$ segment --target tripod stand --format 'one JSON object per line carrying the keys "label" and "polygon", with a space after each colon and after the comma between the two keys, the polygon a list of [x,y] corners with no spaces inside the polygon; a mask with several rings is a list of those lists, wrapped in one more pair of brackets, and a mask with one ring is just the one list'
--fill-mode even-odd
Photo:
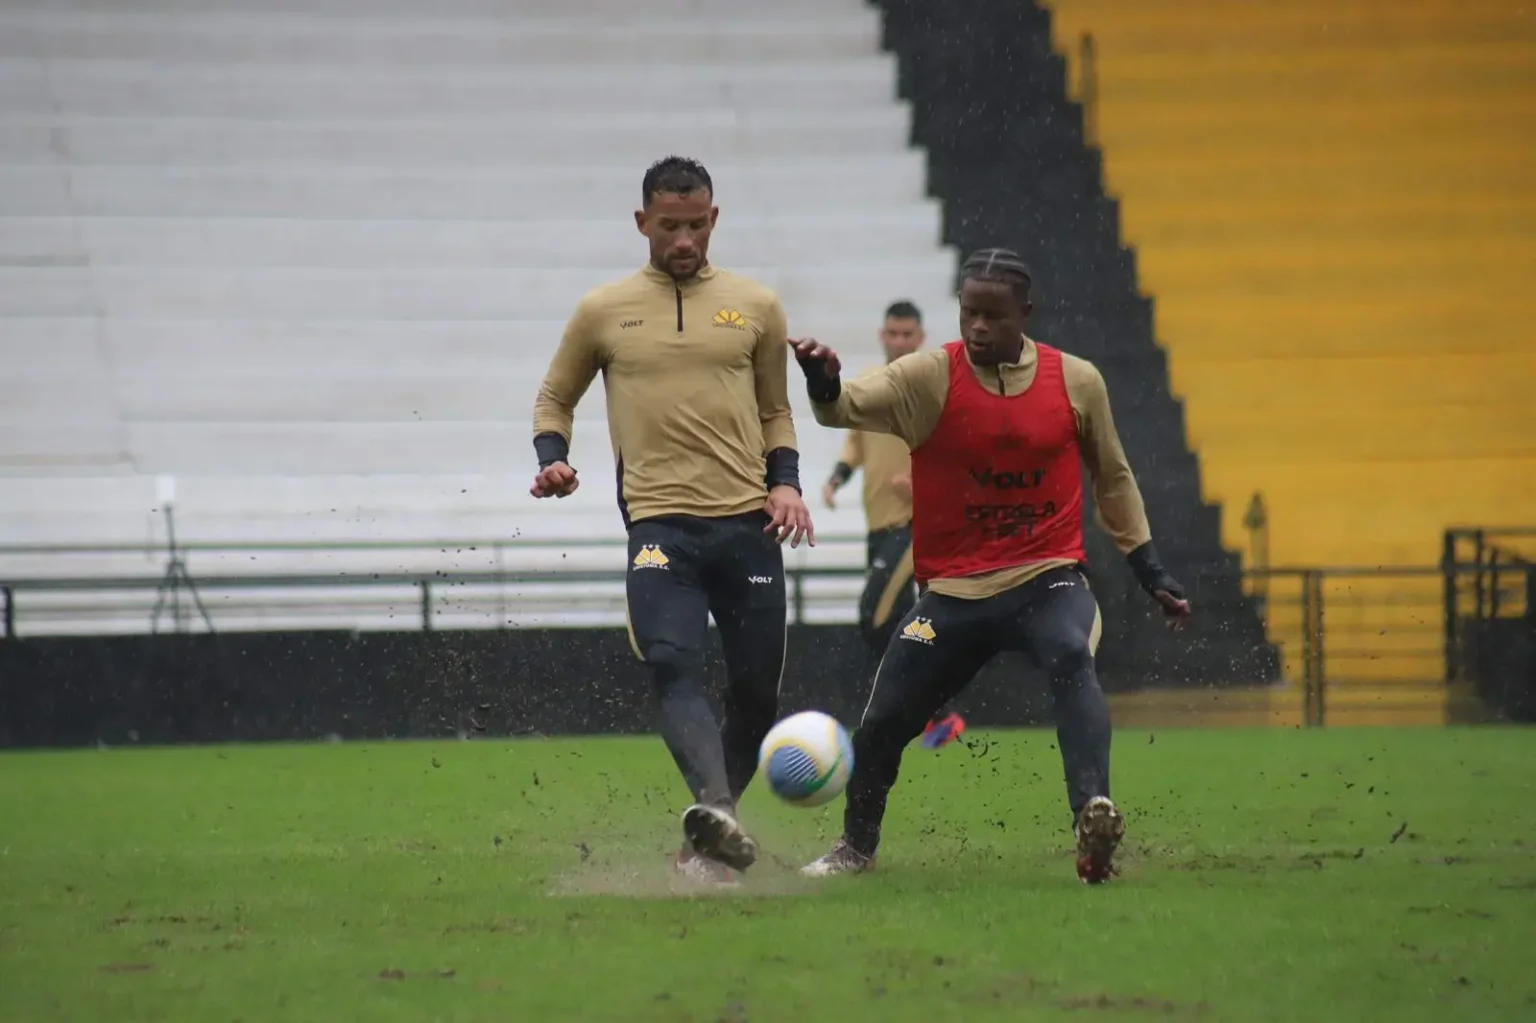
{"label": "tripod stand", "polygon": [[173,502],[162,501],[168,541],[168,560],[163,578],[157,589],[157,598],[151,617],[151,633],[158,633],[159,620],[169,602],[176,633],[184,632],[185,618],[182,605],[181,591],[184,586],[210,634],[215,631],[209,616],[177,546],[175,532]]}

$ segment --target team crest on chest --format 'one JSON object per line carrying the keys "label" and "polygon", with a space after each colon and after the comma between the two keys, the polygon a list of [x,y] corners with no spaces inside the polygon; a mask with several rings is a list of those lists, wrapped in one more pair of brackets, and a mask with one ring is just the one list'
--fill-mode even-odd
{"label": "team crest on chest", "polygon": [[719,310],[714,316],[712,321],[714,326],[740,330],[745,330],[749,329],[746,319],[739,311],[733,308],[726,307]]}

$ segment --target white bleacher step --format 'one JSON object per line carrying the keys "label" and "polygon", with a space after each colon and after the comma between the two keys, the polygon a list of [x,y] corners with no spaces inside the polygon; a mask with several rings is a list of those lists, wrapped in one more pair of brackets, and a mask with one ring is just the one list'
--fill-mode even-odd
{"label": "white bleacher step", "polygon": [[[581,210],[593,219],[606,221],[631,215],[638,205],[643,166],[616,164],[595,153],[587,162],[554,171],[541,168],[471,169],[427,168],[412,170],[325,167],[217,168],[80,167],[65,171],[47,167],[0,167],[0,216],[293,217],[396,219],[544,220],[554,210]],[[764,161],[753,167],[726,165],[710,168],[723,218],[731,207],[757,215],[869,212],[925,203],[926,173],[921,153]]]}
{"label": "white bleacher step", "polygon": [[138,165],[263,167],[300,165],[475,168],[501,166],[556,167],[591,158],[600,147],[604,161],[633,167],[636,173],[666,153],[679,153],[717,164],[716,153],[728,160],[780,159],[794,153],[815,153],[822,157],[896,155],[908,149],[911,109],[903,102],[845,111],[837,107],[810,111],[738,110],[722,107],[693,111],[684,124],[670,114],[628,115],[621,121],[601,111],[579,116],[516,109],[471,119],[439,117],[417,121],[302,121],[133,117],[103,118],[49,116],[0,116],[0,159],[19,165],[129,166]]}
{"label": "white bleacher step", "polygon": [[[350,371],[322,374],[275,367],[260,372],[118,372],[108,381],[84,386],[73,373],[0,378],[0,396],[12,391],[22,398],[21,407],[40,414],[55,410],[108,421],[116,416],[133,423],[290,422],[335,423],[415,423],[470,422],[531,424],[544,365],[531,363],[521,372],[505,373],[354,368]],[[575,428],[580,437],[607,436],[606,405],[599,386],[580,402],[574,413]],[[790,404],[801,427],[801,447],[813,447],[825,439],[814,422],[798,369],[791,369]],[[78,405],[83,394],[100,395],[99,403]]]}
{"label": "white bleacher step", "polygon": [[674,108],[680,95],[692,103],[737,108],[816,109],[834,95],[842,106],[875,106],[895,99],[895,61],[888,53],[836,60],[732,63],[728,54],[718,62],[657,66],[616,64],[595,75],[588,64],[470,69],[436,68],[419,71],[294,65],[290,67],[234,66],[206,68],[124,61],[49,61],[46,78],[32,60],[0,59],[0,115],[59,114],[101,116],[223,116],[337,119],[346,117],[397,118],[431,114],[493,116],[506,109],[541,107],[546,110],[610,111],[617,120],[625,111],[660,111]]}
{"label": "white bleacher step", "polygon": [[[199,575],[248,578],[292,575],[364,577],[380,573],[533,573],[557,578],[561,573],[618,573],[629,563],[622,529],[605,528],[600,536],[569,540],[557,536],[535,545],[524,544],[502,525],[498,533],[475,535],[442,533],[442,542],[406,547],[369,547],[356,540],[348,546],[297,547],[304,542],[324,543],[323,538],[305,535],[302,523],[288,523],[284,534],[289,548],[257,549],[250,540],[237,549],[206,550],[200,533],[216,525],[238,525],[238,521],[211,524],[191,514],[177,516],[180,553]],[[75,552],[59,549],[30,553],[0,548],[0,579],[137,578],[164,568],[168,555],[163,530],[157,521],[141,535],[122,542],[135,544],[134,550]],[[862,540],[820,542],[815,549],[786,550],[786,564],[792,568],[863,571],[865,553]],[[614,542],[598,547],[587,541],[600,537]],[[401,522],[400,527],[432,523]],[[449,519],[443,526],[460,525]]]}
{"label": "white bleacher step", "polygon": [[[597,24],[633,24],[653,22],[662,18],[688,18],[697,23],[720,23],[762,15],[763,8],[754,0],[650,0],[640,9],[630,0],[582,0],[575,6],[568,0],[435,0],[429,11],[415,0],[132,0],[131,5],[119,0],[69,0],[68,5],[45,0],[16,1],[23,12],[41,20],[67,20],[76,18],[127,17],[128,10],[139,16],[180,17],[190,14],[199,17],[321,17],[349,23],[365,16],[370,19],[427,18],[450,25],[462,20],[503,19],[510,23],[579,17]],[[792,21],[814,21],[817,16],[832,11],[850,12],[863,6],[853,0],[778,0],[773,9]]]}
{"label": "white bleacher step", "polygon": [[[585,271],[569,270],[367,270],[260,268],[0,268],[0,316],[85,316],[99,314],[133,317],[380,319],[505,319],[550,320],[568,318],[583,296],[596,286],[634,272],[634,266]],[[803,272],[796,268],[732,268],[776,290],[786,310],[836,307],[875,310],[895,294],[910,297],[922,305],[934,306],[951,285],[954,265],[952,255],[936,250],[922,263],[910,261],[894,267],[847,266]]]}
{"label": "white bleacher step", "polygon": [[[328,375],[277,369],[263,373],[120,372],[107,394],[127,421],[160,423],[233,421],[262,422],[431,422],[454,421],[531,423],[539,377],[530,375],[463,372],[411,373],[369,371],[361,366],[350,372]],[[584,401],[575,410],[578,431],[607,435],[601,392]],[[54,394],[70,394],[73,377],[33,377],[32,400],[42,405]],[[8,390],[0,377],[0,397]]]}
{"label": "white bleacher step", "polygon": [[[127,423],[126,447],[140,473],[311,475],[429,472],[467,473],[526,472],[531,464],[531,430],[526,422],[437,422],[300,423],[290,422]],[[588,484],[570,503],[599,498],[589,487],[611,474],[612,456],[607,432],[576,430],[570,462],[588,473]],[[801,458],[808,463],[824,461],[828,471],[842,442],[835,432],[805,427]]]}
{"label": "white bleacher step", "polygon": [[[316,516],[387,519],[386,539],[470,540],[509,535],[501,518],[513,507],[557,508],[561,514],[542,517],[527,541],[594,540],[588,525],[572,524],[572,515],[607,521],[614,506],[613,481],[594,467],[585,466],[584,483],[576,498],[533,505],[526,491],[534,470],[531,447],[526,462],[509,457],[507,466],[495,473],[450,475],[439,473],[303,476],[261,475],[176,475],[175,502],[178,514],[209,522],[202,535],[208,541],[277,541],[296,520]],[[15,523],[29,517],[39,524],[60,513],[97,516],[101,522],[139,515],[159,516],[156,477],[147,474],[113,478],[17,479],[0,482],[0,515]],[[827,537],[851,536],[863,530],[855,491],[836,510],[813,508]],[[216,522],[244,521],[243,533],[221,532]],[[92,530],[84,529],[81,536],[92,539]]]}
{"label": "white bleacher step", "polygon": [[[407,585],[342,585],[323,587],[227,588],[200,583],[196,591],[215,629],[222,632],[330,629],[412,631],[422,629],[422,595],[419,587]],[[431,625],[437,630],[548,627],[611,627],[624,625],[625,599],[622,581],[606,583],[492,584],[447,585],[431,588]],[[21,590],[16,596],[16,627],[19,636],[148,633],[159,594],[156,589],[139,587],[76,591]],[[808,579],[802,587],[804,621],[820,623],[852,622],[861,580],[856,576]],[[201,633],[207,629],[187,589],[180,590],[183,629]],[[170,605],[157,618],[160,632],[177,629]]]}
{"label": "white bleacher step", "polygon": [[[129,423],[126,428],[128,446],[140,471],[215,474],[355,474],[415,472],[483,473],[526,469],[531,461],[531,427],[525,422],[303,423],[257,423],[186,424],[166,423]],[[606,476],[612,463],[608,436],[592,432],[575,436],[572,458],[584,464],[605,467],[599,476]]]}
{"label": "white bleacher step", "polygon": [[0,472],[13,474],[47,470],[53,472],[116,470],[131,460],[132,445],[125,427],[114,418],[87,414],[80,418],[60,419],[54,417],[32,418],[18,422],[0,420]]}
{"label": "white bleacher step", "polygon": [[[525,498],[528,480],[510,469],[484,474],[427,473],[313,476],[251,475],[177,475],[174,500],[183,511],[217,515],[262,513],[299,514],[319,508],[367,508],[406,512],[437,512],[449,506],[460,511],[501,512],[510,501]],[[149,474],[124,478],[14,480],[0,486],[0,514],[85,509],[106,514],[147,511],[157,508],[157,478]]]}
{"label": "white bleacher step", "polygon": [[[28,424],[44,425],[65,418],[71,422],[108,425],[117,422],[118,412],[115,382],[99,362],[93,365],[72,367],[64,372],[40,373],[27,361],[14,364],[0,364],[0,422],[11,427]],[[6,328],[0,320],[0,332]]]}
{"label": "white bleacher step", "polygon": [[[616,254],[630,251],[637,265],[645,259],[645,242],[628,220],[512,221],[272,218],[15,217],[0,232],[0,265],[43,266],[299,266],[345,268],[583,269],[612,263]],[[932,257],[939,242],[939,212],[929,203],[837,215],[728,219],[712,242],[712,257],[719,266],[794,264],[803,268],[868,261],[879,265]]]}
{"label": "white bleacher step", "polygon": [[[215,515],[179,502],[174,511],[179,543],[220,546],[220,551],[194,551],[198,564],[222,564],[233,572],[295,571],[306,565],[327,564],[356,571],[402,571],[413,565],[585,570],[623,564],[626,533],[610,487],[607,493],[544,502],[539,508],[527,494],[497,511],[405,510],[348,507],[339,501],[318,504],[313,511],[263,509]],[[162,564],[166,533],[160,509],[114,510],[67,508],[38,512],[0,512],[6,542],[0,545],[0,573],[12,578],[55,574],[67,566],[70,572],[90,575],[108,563],[122,570],[142,561],[146,549]],[[785,548],[786,565],[835,568],[861,565],[862,546],[856,535],[863,525],[856,505],[837,509],[812,508],[820,539],[816,547]],[[108,560],[98,555],[41,554],[12,549],[18,545],[62,547],[83,545],[126,545],[132,548]],[[321,546],[324,550],[243,550],[250,544],[277,544]]]}
{"label": "white bleacher step", "polygon": [[311,161],[369,165],[555,164],[600,149],[614,159],[651,160],[664,151],[690,151],[696,147],[739,153],[740,157],[801,152],[824,154],[888,151],[898,137],[904,145],[911,121],[907,104],[894,101],[846,109],[838,105],[803,110],[706,105],[692,110],[686,124],[664,111],[634,111],[620,119],[606,110],[561,110],[544,107],[505,109],[489,115],[400,117],[384,120],[165,117],[146,112],[103,117],[52,112],[34,115],[0,113],[0,151],[26,163],[55,163],[66,152],[70,163],[93,164],[279,165]]}
{"label": "white bleacher step", "polygon": [[[330,374],[356,372],[360,365],[400,373],[424,372],[527,373],[530,387],[543,375],[566,324],[566,320],[342,320],[174,319],[7,317],[0,332],[0,375],[10,367],[25,367],[28,373],[103,372],[108,361],[125,372],[187,373],[212,372],[231,374],[285,370],[302,361],[307,373]],[[860,366],[878,361],[877,330],[885,304],[903,295],[894,292],[855,317],[843,306],[831,310],[799,307],[787,310],[791,333],[818,337]],[[948,336],[957,320],[950,303],[924,309],[932,336]]]}
{"label": "white bleacher step", "polygon": [[55,60],[129,59],[156,63],[289,64],[301,61],[332,67],[458,67],[602,60],[658,64],[705,61],[746,50],[763,59],[834,59],[871,53],[879,48],[879,17],[874,9],[836,3],[804,20],[743,17],[718,20],[660,16],[628,25],[582,16],[509,20],[503,17],[359,16],[342,19],[274,13],[222,14],[188,10],[169,18],[152,12],[0,11],[0,57],[48,57]]}

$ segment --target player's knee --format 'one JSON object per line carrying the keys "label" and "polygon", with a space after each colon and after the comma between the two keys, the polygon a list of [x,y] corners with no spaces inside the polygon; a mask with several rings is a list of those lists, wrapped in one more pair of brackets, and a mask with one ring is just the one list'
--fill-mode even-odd
{"label": "player's knee", "polygon": [[691,649],[666,639],[654,639],[638,645],[644,662],[651,671],[659,688],[663,688],[699,675],[703,668],[703,657],[701,651]]}
{"label": "player's knee", "polygon": [[1063,632],[1054,638],[1049,647],[1042,652],[1043,665],[1052,681],[1065,682],[1091,680],[1094,656],[1088,634],[1076,629]]}

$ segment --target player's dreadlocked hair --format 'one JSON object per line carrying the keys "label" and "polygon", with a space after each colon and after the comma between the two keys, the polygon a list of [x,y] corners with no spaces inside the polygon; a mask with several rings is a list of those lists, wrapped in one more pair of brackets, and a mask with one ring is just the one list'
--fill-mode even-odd
{"label": "player's dreadlocked hair", "polygon": [[1007,284],[1021,303],[1029,300],[1032,281],[1031,272],[1020,256],[1012,250],[1001,248],[984,248],[974,252],[966,258],[961,268],[961,280],[993,281]]}
{"label": "player's dreadlocked hair", "polygon": [[645,173],[642,184],[642,204],[648,208],[654,195],[664,193],[687,195],[698,190],[713,193],[712,179],[706,168],[698,161],[680,156],[670,155],[652,164]]}

